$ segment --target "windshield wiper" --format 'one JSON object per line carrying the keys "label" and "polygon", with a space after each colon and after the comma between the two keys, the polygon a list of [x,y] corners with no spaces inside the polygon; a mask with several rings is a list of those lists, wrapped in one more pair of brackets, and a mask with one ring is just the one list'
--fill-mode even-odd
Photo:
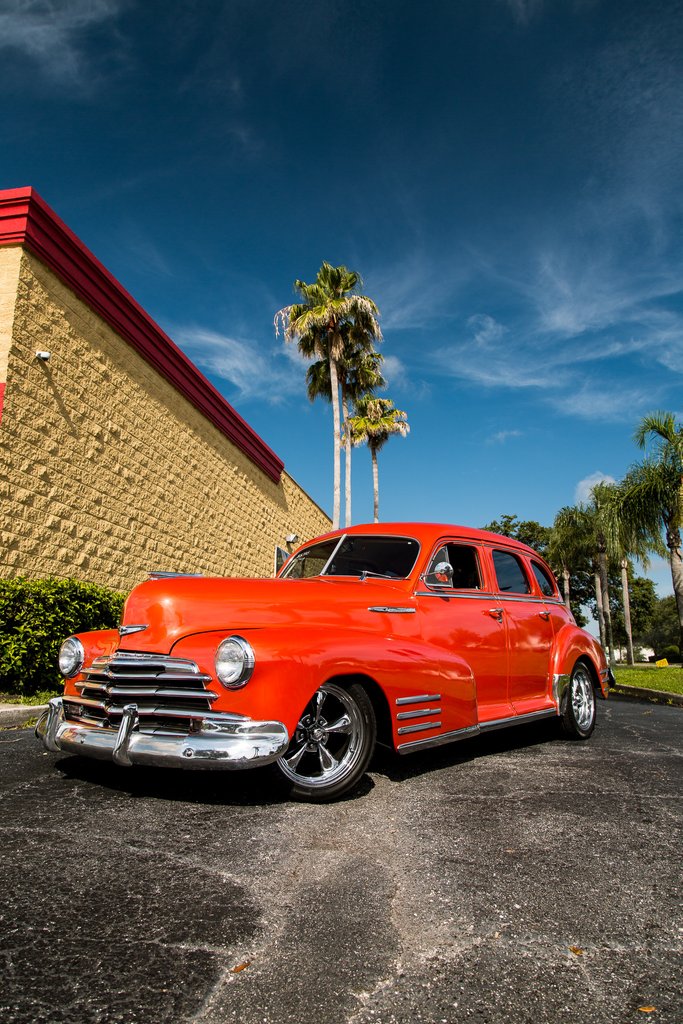
{"label": "windshield wiper", "polygon": [[369,577],[385,579],[394,579],[398,578],[395,575],[385,574],[375,572],[368,570],[363,570],[358,578],[362,582],[366,580]]}

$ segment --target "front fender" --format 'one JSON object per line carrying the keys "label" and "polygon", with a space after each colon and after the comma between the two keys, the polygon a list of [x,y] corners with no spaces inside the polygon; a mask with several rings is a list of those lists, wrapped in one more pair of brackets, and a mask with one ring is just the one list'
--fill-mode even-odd
{"label": "front fender", "polygon": [[[118,629],[109,629],[73,634],[82,643],[85,653],[84,666],[90,665],[95,658],[113,653],[117,650],[120,640]],[[83,679],[83,675],[80,673],[64,681],[64,693],[68,695],[80,695],[76,688],[75,684]]]}
{"label": "front fender", "polygon": [[197,634],[177,641],[172,651],[175,656],[190,658],[215,679],[210,688],[220,694],[212,709],[218,711],[232,711],[262,720],[275,719],[284,723],[291,735],[305,706],[319,687],[332,677],[362,675],[373,679],[384,692],[393,715],[399,697],[423,694],[443,694],[444,712],[452,729],[475,722],[474,682],[469,666],[458,656],[451,657],[446,669],[419,639],[354,630],[330,634],[329,628],[308,626],[300,629],[244,629],[239,632],[253,647],[255,658],[254,672],[245,686],[236,690],[225,689],[215,677],[214,656],[219,643],[229,635],[226,631]]}

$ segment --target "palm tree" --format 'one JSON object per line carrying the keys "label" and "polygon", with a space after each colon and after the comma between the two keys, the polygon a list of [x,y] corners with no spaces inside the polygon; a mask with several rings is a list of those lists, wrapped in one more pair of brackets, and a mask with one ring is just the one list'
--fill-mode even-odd
{"label": "palm tree", "polygon": [[406,436],[409,431],[406,412],[396,409],[391,400],[369,394],[360,397],[355,404],[355,415],[348,419],[351,440],[354,446],[366,443],[371,450],[373,477],[374,507],[374,522],[379,522],[379,492],[377,454],[392,434]]}
{"label": "palm tree", "polygon": [[606,646],[607,641],[602,582],[595,541],[593,517],[585,505],[580,504],[575,506],[564,506],[557,514],[553,524],[549,555],[552,564],[561,566],[565,603],[569,608],[570,588],[570,575],[578,573],[585,573],[593,577],[599,633],[602,646]]}
{"label": "palm tree", "polygon": [[647,568],[648,562],[648,552],[653,551],[663,555],[665,550],[658,530],[652,531],[648,526],[641,523],[629,522],[622,513],[623,483],[611,486],[603,492],[603,513],[611,549],[618,557],[621,573],[622,603],[627,644],[627,662],[631,665],[635,663],[630,608],[629,575],[631,558],[635,558]]}
{"label": "palm tree", "polygon": [[381,340],[381,334],[378,321],[379,312],[374,302],[367,297],[358,294],[353,290],[361,283],[359,275],[343,266],[335,267],[324,261],[314,282],[310,284],[296,279],[294,286],[302,301],[279,310],[274,319],[276,334],[282,324],[287,341],[298,340],[299,349],[304,355],[328,360],[330,376],[330,391],[333,413],[334,475],[334,500],[333,527],[338,529],[340,518],[340,442],[341,434],[338,365],[343,356],[345,338],[352,332],[363,332],[373,340]]}
{"label": "palm tree", "polygon": [[571,572],[584,571],[580,567],[590,565],[590,554],[585,537],[577,526],[579,515],[575,507],[565,506],[557,513],[551,529],[548,552],[548,557],[551,564],[562,578],[562,586],[565,606],[571,611]]}
{"label": "palm tree", "polygon": [[588,559],[593,573],[596,601],[596,607],[601,644],[609,651],[610,660],[614,661],[614,651],[609,590],[609,559],[612,554],[611,535],[606,518],[606,510],[611,484],[601,483],[592,488],[590,502],[563,508],[556,518],[554,526],[559,538],[563,540],[567,557]]}
{"label": "palm tree", "polygon": [[[363,337],[356,345],[352,333],[345,344],[342,357],[338,363],[338,373],[341,393],[342,429],[342,441],[345,459],[345,523],[348,527],[352,522],[351,485],[351,442],[349,424],[349,401],[355,403],[361,396],[386,387],[386,382],[381,372],[383,356],[367,343],[367,338]],[[320,359],[308,367],[306,377],[308,396],[311,401],[320,396],[331,403],[332,398],[330,378],[329,361]]]}
{"label": "palm tree", "polygon": [[643,418],[636,430],[634,439],[640,448],[645,449],[651,444],[651,454],[642,461],[631,467],[621,484],[617,511],[626,528],[643,531],[653,537],[664,535],[664,542],[668,555],[679,620],[681,650],[683,650],[683,557],[681,549],[681,531],[683,527],[683,425],[677,423],[672,413],[658,412]]}

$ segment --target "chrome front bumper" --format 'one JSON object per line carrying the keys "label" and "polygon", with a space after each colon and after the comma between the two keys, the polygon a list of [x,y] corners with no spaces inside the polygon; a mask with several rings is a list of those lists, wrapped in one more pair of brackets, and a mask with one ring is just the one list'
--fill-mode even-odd
{"label": "chrome front bumper", "polygon": [[256,721],[244,716],[228,713],[209,713],[195,720],[195,730],[186,734],[140,731],[136,704],[126,705],[118,730],[79,723],[65,719],[61,696],[50,700],[48,710],[43,713],[36,726],[35,733],[48,751],[67,753],[114,761],[118,764],[230,770],[254,767],[272,762],[284,753],[289,743],[288,732],[283,723],[275,721]]}

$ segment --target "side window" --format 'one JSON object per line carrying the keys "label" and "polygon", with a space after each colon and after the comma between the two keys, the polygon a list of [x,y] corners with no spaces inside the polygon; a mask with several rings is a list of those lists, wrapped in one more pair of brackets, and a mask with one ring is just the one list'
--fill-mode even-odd
{"label": "side window", "polygon": [[494,550],[493,555],[494,565],[500,593],[516,593],[525,594],[530,593],[531,588],[520,560],[511,553],[506,551]]}
{"label": "side window", "polygon": [[[467,545],[450,543],[440,547],[431,560],[428,571],[428,581],[430,585],[441,586],[445,585],[457,589],[481,589],[481,580],[477,556],[475,548]],[[452,581],[445,579],[438,579],[435,574],[436,566],[446,561],[452,569]]]}
{"label": "side window", "polygon": [[556,597],[556,592],[554,582],[545,568],[533,560],[531,564],[533,572],[543,595],[549,597]]}

